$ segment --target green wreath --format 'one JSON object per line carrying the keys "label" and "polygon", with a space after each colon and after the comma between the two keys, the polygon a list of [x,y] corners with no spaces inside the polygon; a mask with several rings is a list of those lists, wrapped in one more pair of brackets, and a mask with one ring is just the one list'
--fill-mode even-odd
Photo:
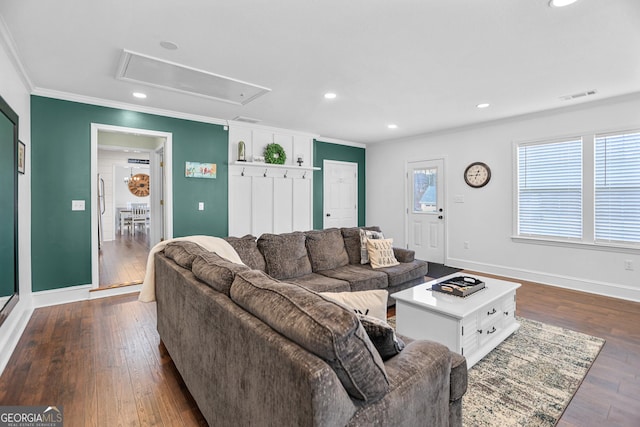
{"label": "green wreath", "polygon": [[286,160],[286,154],[284,150],[280,145],[275,143],[271,143],[266,146],[264,152],[265,162],[272,164],[284,164]]}

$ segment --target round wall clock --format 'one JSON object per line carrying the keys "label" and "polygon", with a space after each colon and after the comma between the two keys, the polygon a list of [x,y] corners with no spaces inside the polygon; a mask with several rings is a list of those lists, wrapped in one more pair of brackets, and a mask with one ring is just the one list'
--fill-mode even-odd
{"label": "round wall clock", "polygon": [[484,186],[490,181],[491,175],[491,171],[488,165],[482,162],[474,162],[469,165],[465,170],[464,175],[464,179],[466,183],[470,186],[474,188],[479,188]]}
{"label": "round wall clock", "polygon": [[132,194],[138,197],[145,197],[149,195],[149,175],[140,173],[132,176],[128,183],[128,188]]}

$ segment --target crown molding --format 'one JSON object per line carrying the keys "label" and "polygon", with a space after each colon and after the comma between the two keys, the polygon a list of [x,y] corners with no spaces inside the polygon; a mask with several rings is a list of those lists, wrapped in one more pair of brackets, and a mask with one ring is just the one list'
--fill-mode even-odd
{"label": "crown molding", "polygon": [[98,98],[85,96],[77,94],[47,89],[37,87],[32,90],[33,95],[87,104],[105,107],[132,111],[174,118],[227,126],[227,120],[173,111],[148,107]]}
{"label": "crown molding", "polygon": [[0,43],[5,50],[10,60],[28,92],[32,92],[34,86],[26,71],[26,69],[21,61],[16,48],[15,42],[2,16],[0,16]]}
{"label": "crown molding", "polygon": [[226,123],[231,127],[240,127],[248,129],[257,130],[262,130],[277,133],[282,133],[295,135],[312,138],[316,139],[319,135],[302,131],[276,127],[258,124],[231,120],[227,120]]}
{"label": "crown molding", "polygon": [[316,139],[317,141],[322,142],[336,144],[340,145],[356,147],[357,148],[362,148],[366,149],[367,145],[363,143],[361,143],[331,138],[319,136]]}

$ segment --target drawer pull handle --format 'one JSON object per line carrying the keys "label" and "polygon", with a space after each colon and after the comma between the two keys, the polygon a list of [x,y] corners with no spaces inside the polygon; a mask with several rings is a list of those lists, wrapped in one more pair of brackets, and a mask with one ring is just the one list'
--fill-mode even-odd
{"label": "drawer pull handle", "polygon": [[496,332],[496,330],[495,326],[489,331],[487,331],[487,334],[491,334],[495,332]]}
{"label": "drawer pull handle", "polygon": [[491,312],[487,312],[487,315],[492,315],[496,313],[497,312],[495,308],[493,308]]}

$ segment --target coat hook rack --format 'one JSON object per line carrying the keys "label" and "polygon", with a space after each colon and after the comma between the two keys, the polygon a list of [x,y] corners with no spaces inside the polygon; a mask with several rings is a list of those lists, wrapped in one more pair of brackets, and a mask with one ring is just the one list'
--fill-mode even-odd
{"label": "coat hook rack", "polygon": [[267,169],[265,169],[263,176],[263,177],[267,177]]}
{"label": "coat hook rack", "polygon": [[245,168],[243,168],[241,174],[241,176],[245,176]]}

